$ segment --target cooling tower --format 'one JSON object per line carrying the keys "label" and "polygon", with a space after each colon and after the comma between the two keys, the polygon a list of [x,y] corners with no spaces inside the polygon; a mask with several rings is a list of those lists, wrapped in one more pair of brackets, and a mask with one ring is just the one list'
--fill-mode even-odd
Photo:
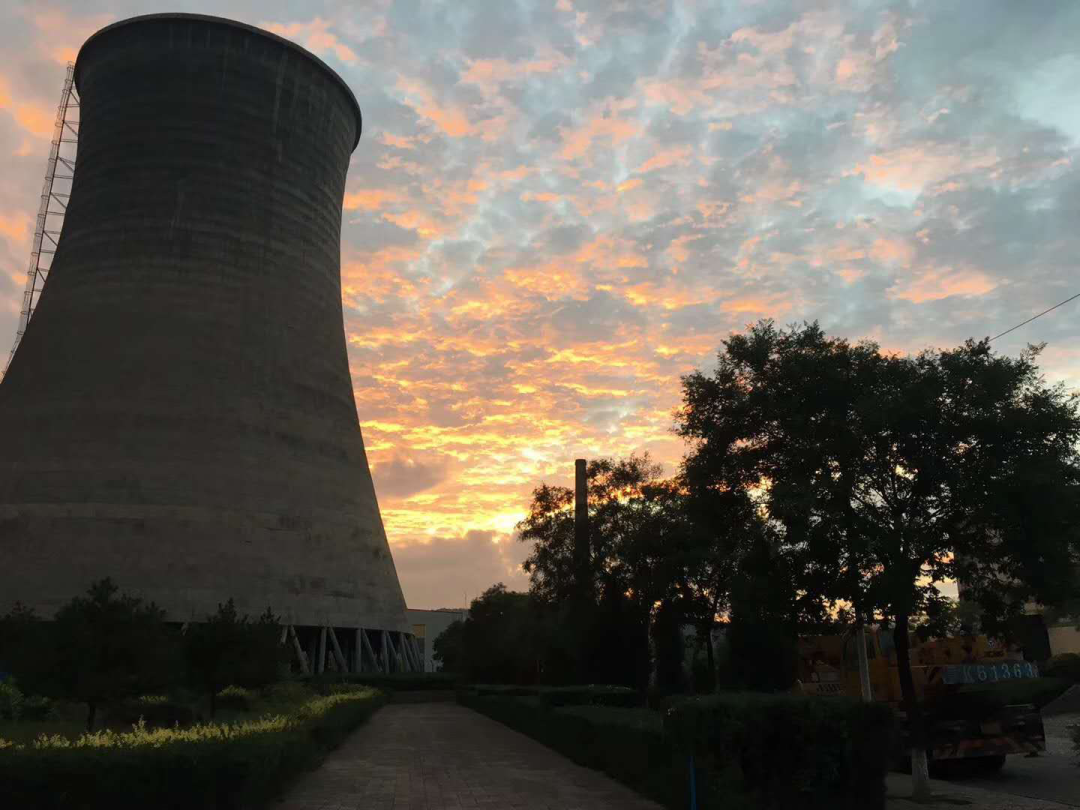
{"label": "cooling tower", "polygon": [[236,22],[197,15],[165,14],[123,20],[92,35],[79,52],[74,75],[82,104],[78,153],[69,206],[47,283],[0,391],[0,614],[18,599],[47,615],[101,576],[157,602],[176,621],[199,620],[230,596],[245,613],[272,609],[293,625],[408,632],[404,601],[386,538],[360,432],[346,350],[340,289],[340,230],[346,169],[361,132],[361,110],[347,85],[318,58],[282,38]]}

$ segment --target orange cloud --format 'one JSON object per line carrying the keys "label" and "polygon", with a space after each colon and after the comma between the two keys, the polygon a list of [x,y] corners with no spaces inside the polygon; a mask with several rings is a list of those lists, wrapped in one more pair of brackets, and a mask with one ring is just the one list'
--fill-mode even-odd
{"label": "orange cloud", "polygon": [[983,295],[997,288],[999,283],[975,268],[961,268],[943,267],[926,269],[908,278],[900,280],[887,291],[890,298],[905,300],[918,304],[942,299],[954,296],[976,296]]}
{"label": "orange cloud", "polygon": [[276,23],[259,23],[259,27],[264,28],[285,38],[299,42],[309,50],[319,55],[332,53],[340,60],[352,65],[359,61],[355,52],[339,40],[338,36],[330,31],[330,23],[316,16],[312,21],[282,24]]}
{"label": "orange cloud", "polygon": [[29,246],[29,241],[31,230],[31,217],[24,213],[19,212],[8,215],[0,213],[0,235],[4,236],[13,246],[21,249]]}
{"label": "orange cloud", "polygon": [[639,134],[642,130],[641,124],[618,117],[618,112],[632,108],[635,103],[631,98],[628,103],[610,104],[603,109],[593,113],[584,125],[577,128],[562,130],[563,146],[560,155],[567,160],[573,160],[587,154],[595,140],[604,140],[615,146]]}
{"label": "orange cloud", "polygon": [[462,137],[471,133],[474,129],[466,113],[461,109],[448,105],[442,105],[437,102],[434,94],[424,83],[401,76],[398,80],[397,87],[405,96],[406,103],[410,105],[418,115],[430,121],[445,133],[453,137]]}
{"label": "orange cloud", "polygon": [[657,169],[669,167],[673,165],[686,165],[690,160],[693,150],[688,145],[664,150],[652,156],[637,168],[636,173],[644,174]]}
{"label": "orange cloud", "polygon": [[359,209],[371,211],[383,208],[386,204],[400,201],[402,197],[399,192],[389,189],[363,189],[353,192],[345,192],[343,206],[347,210],[355,210]]}

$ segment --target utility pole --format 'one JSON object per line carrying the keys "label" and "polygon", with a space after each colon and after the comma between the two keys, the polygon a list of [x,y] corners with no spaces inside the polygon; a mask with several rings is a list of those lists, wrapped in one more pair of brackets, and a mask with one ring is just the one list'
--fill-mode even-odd
{"label": "utility pole", "polygon": [[588,584],[587,580],[590,556],[590,545],[588,507],[588,493],[587,460],[578,458],[575,462],[575,496],[574,553],[576,584],[579,591],[583,594],[587,592]]}
{"label": "utility pole", "polygon": [[574,546],[573,550],[574,576],[572,606],[572,620],[577,638],[576,649],[576,667],[579,682],[587,682],[591,671],[590,648],[592,622],[590,570],[590,535],[589,531],[587,463],[585,459],[575,459],[575,470]]}

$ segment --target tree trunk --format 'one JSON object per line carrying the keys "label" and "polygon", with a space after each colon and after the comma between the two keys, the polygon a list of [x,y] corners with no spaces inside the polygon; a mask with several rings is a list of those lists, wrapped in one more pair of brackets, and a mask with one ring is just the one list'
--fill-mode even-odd
{"label": "tree trunk", "polygon": [[857,620],[855,639],[857,650],[862,701],[871,702],[873,697],[869,674],[866,643],[865,623],[860,616]]}
{"label": "tree trunk", "polygon": [[905,613],[897,613],[894,633],[898,672],[902,696],[907,718],[912,767],[913,800],[923,802],[928,801],[930,797],[927,750],[928,744],[922,708],[916,694],[910,664],[909,635],[909,616]]}
{"label": "tree trunk", "polygon": [[97,703],[91,700],[88,704],[87,724],[86,728],[87,732],[93,732],[97,710]]}
{"label": "tree trunk", "polygon": [[712,643],[712,621],[707,628],[705,637],[707,654],[707,667],[709,678],[709,686],[708,693],[711,694],[716,691],[717,679],[715,659]]}

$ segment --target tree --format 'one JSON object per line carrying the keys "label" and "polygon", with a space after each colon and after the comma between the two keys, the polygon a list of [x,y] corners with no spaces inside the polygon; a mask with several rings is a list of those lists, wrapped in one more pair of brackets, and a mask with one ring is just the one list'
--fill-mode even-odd
{"label": "tree", "polygon": [[[520,541],[534,544],[523,566],[530,576],[530,592],[552,614],[565,614],[560,640],[576,662],[577,680],[597,681],[608,677],[611,661],[599,650],[596,639],[612,637],[640,639],[628,645],[635,670],[632,680],[643,690],[647,685],[650,667],[648,654],[649,630],[656,604],[685,588],[689,526],[686,515],[684,494],[678,482],[661,479],[662,468],[644,454],[621,460],[597,459],[588,464],[590,531],[590,552],[586,582],[586,604],[582,610],[573,554],[573,490],[543,485],[535,490],[528,515],[517,527]],[[617,619],[623,626],[617,629],[610,624]]]}
{"label": "tree", "polygon": [[440,663],[441,670],[453,673],[462,673],[464,668],[464,631],[465,623],[461,620],[455,620],[449,625],[434,639],[432,649],[432,658]]}
{"label": "tree", "polygon": [[681,626],[683,617],[677,605],[670,599],[664,599],[658,607],[651,630],[655,654],[655,685],[661,694],[675,694],[685,691],[686,685],[683,669],[684,657],[684,646]]}
{"label": "tree", "polygon": [[107,578],[91,584],[85,597],[76,597],[60,609],[51,622],[37,621],[26,611],[6,617],[5,626],[17,628],[15,636],[21,639],[22,649],[14,654],[13,673],[25,690],[50,697],[84,703],[87,707],[87,730],[93,730],[99,705],[169,687],[176,679],[177,665],[175,640],[164,623],[164,611],[136,597],[118,593],[117,585]]}
{"label": "tree", "polygon": [[895,625],[897,661],[916,767],[916,795],[925,795],[925,732],[910,670],[909,637],[913,618],[938,613],[946,602],[937,585],[958,575],[965,584],[965,597],[979,604],[983,628],[1005,630],[1008,618],[1022,610],[1024,598],[1052,602],[1070,597],[1077,585],[1060,572],[1074,570],[1078,547],[1076,486],[1080,476],[1076,449],[1080,426],[1075,399],[1043,383],[1036,368],[1037,346],[1015,359],[993,356],[987,341],[969,341],[957,349],[905,357],[882,354],[876,344],[827,338],[816,323],[781,331],[766,321],[726,341],[713,375],[694,373],[683,379],[684,405],[679,415],[679,432],[695,444],[683,468],[693,487],[736,488],[750,492],[777,532],[782,558],[790,559],[807,607],[848,605],[857,616],[877,615]]}
{"label": "tree", "polygon": [[463,627],[463,673],[474,682],[528,684],[537,682],[540,663],[537,613],[534,609],[529,594],[508,591],[503,583],[498,583],[473,600]]}
{"label": "tree", "polygon": [[231,597],[225,604],[219,604],[217,613],[206,617],[205,622],[189,624],[184,640],[184,652],[189,682],[208,696],[210,718],[216,715],[216,695],[227,686],[259,687],[272,682],[277,678],[281,664],[286,660],[280,640],[280,623],[269,609],[254,622],[238,614],[234,601]]}

